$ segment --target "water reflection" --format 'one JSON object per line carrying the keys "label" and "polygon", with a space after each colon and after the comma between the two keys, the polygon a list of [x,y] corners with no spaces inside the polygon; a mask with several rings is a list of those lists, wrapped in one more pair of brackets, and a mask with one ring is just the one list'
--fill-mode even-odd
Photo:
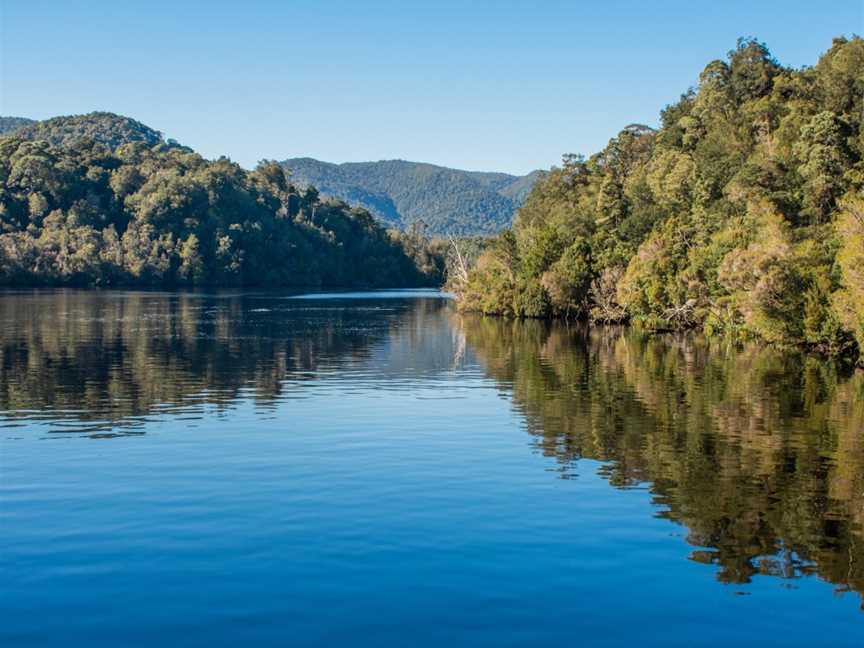
{"label": "water reflection", "polygon": [[[50,424],[48,432],[75,432],[104,437],[145,432],[149,418],[158,415],[203,415],[205,406],[222,412],[249,398],[260,408],[274,407],[280,399],[303,395],[302,384],[317,378],[363,381],[363,372],[374,364],[376,376],[391,374],[395,387],[406,378],[406,366],[424,373],[451,362],[450,335],[437,336],[436,343],[418,343],[425,324],[444,308],[446,302],[431,291],[407,293],[394,290],[391,301],[380,293],[324,301],[321,295],[295,296],[257,295],[208,295],[167,293],[60,291],[0,295],[0,413],[4,428],[42,420]],[[379,348],[386,339],[390,343],[383,359]]]}
{"label": "water reflection", "polygon": [[[603,475],[615,488],[649,488],[661,516],[685,527],[693,561],[714,565],[720,582],[745,583],[758,574],[791,580],[814,574],[841,589],[864,593],[864,376],[821,359],[753,346],[735,348],[709,343],[696,335],[647,337],[626,329],[585,330],[577,327],[459,317],[444,300],[420,294],[387,301],[379,295],[298,299],[269,295],[199,295],[62,291],[0,295],[0,424],[5,438],[14,438],[16,429],[34,427],[49,433],[81,433],[97,438],[147,432],[149,422],[160,417],[196,420],[251,402],[262,412],[321,388],[349,390],[372,384],[376,389],[410,391],[433,384],[456,371],[490,378],[518,411],[540,451],[555,460],[561,478],[578,476],[580,458],[603,461]],[[457,380],[441,384],[443,391],[459,389]]]}
{"label": "water reflection", "polygon": [[754,346],[737,349],[709,343],[697,336],[645,336],[629,330],[605,329],[589,331],[534,322],[508,323],[490,319],[472,319],[463,324],[468,342],[488,372],[512,395],[514,405],[524,414],[542,452],[558,459],[564,477],[582,457],[606,461],[604,471],[610,483],[621,488],[647,484],[664,517],[687,526],[692,560],[717,565],[719,581],[745,584],[757,573],[789,579],[816,573],[842,590],[864,590],[864,374],[848,372],[823,359]]}

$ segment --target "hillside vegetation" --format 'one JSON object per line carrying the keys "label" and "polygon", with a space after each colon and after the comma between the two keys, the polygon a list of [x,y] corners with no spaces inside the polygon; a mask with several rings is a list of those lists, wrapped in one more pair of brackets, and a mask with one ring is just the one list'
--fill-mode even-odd
{"label": "hillside vegetation", "polygon": [[23,139],[45,141],[55,146],[68,147],[81,143],[94,142],[101,144],[112,150],[121,145],[133,142],[141,142],[149,146],[164,145],[177,146],[172,140],[165,142],[161,133],[133,119],[107,112],[94,112],[84,115],[55,117],[47,120],[32,122],[14,131],[14,135]]}
{"label": "hillside vegetation", "polygon": [[763,43],[743,38],[724,60],[711,61],[700,75],[699,84],[662,111],[659,130],[637,125],[626,127],[604,150],[587,159],[566,155],[563,165],[537,184],[516,217],[513,228],[501,234],[477,262],[467,279],[455,286],[463,309],[515,317],[584,317],[599,321],[631,321],[656,330],[699,326],[710,332],[757,338],[781,344],[805,344],[838,354],[864,348],[864,181],[862,117],[864,106],[864,40],[838,38],[813,68],[795,69],[780,66]]}
{"label": "hillside vegetation", "polygon": [[133,120],[104,112],[76,117],[62,117],[28,125],[0,139],[0,283],[8,285],[122,285],[155,286],[211,285],[310,286],[413,286],[439,283],[442,263],[415,236],[391,237],[365,209],[352,208],[340,201],[322,200],[315,188],[297,189],[279,163],[263,162],[251,173],[225,158],[211,162],[189,149],[163,140],[159,133]]}
{"label": "hillside vegetation", "polygon": [[35,123],[33,120],[20,117],[4,117],[0,116],[0,135],[11,133],[31,124]]}
{"label": "hillside vegetation", "polygon": [[515,176],[503,173],[465,171],[421,163],[398,160],[337,164],[323,162],[310,158],[293,158],[281,163],[291,171],[292,180],[301,185],[313,185],[325,194],[365,207],[390,228],[406,229],[422,220],[430,234],[438,235],[448,234],[457,235],[494,234],[509,226],[515,211],[524,201],[541,172],[534,172],[526,176]]}

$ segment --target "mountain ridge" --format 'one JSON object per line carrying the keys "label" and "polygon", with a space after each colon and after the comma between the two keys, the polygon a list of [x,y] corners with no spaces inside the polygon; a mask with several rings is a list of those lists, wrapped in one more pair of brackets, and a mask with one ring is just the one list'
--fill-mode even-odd
{"label": "mountain ridge", "polygon": [[534,184],[545,172],[537,171],[521,176],[501,172],[469,171],[422,162],[397,159],[362,162],[333,163],[309,157],[297,157],[284,160],[280,163],[291,171],[293,181],[300,185],[315,186],[321,193],[365,207],[388,226],[403,230],[422,220],[430,234],[449,234],[460,235],[493,234],[510,225],[514,214],[524,201]]}
{"label": "mountain ridge", "polygon": [[[432,235],[492,235],[509,226],[517,209],[523,204],[533,185],[547,172],[535,171],[522,176],[494,171],[469,171],[423,162],[395,159],[364,162],[331,163],[310,157],[284,159],[280,164],[291,171],[293,181],[303,188],[314,187],[323,195],[365,208],[382,224],[393,229],[406,230],[421,222],[426,233]],[[149,146],[180,147],[174,140],[164,138],[162,133],[132,118],[102,111],[79,115],[61,116],[39,121],[18,117],[0,117],[0,135],[47,141],[55,146],[70,147],[91,140],[114,150],[122,144],[139,143]]]}
{"label": "mountain ridge", "polygon": [[10,134],[35,123],[36,121],[28,118],[12,116],[0,116],[0,135]]}

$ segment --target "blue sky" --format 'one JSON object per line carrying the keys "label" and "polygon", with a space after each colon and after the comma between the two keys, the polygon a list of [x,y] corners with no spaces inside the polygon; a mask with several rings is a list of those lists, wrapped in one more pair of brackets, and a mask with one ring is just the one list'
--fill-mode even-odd
{"label": "blue sky", "polygon": [[794,66],[813,65],[835,35],[863,33],[862,0],[666,2],[453,1],[200,1],[0,0],[0,114],[38,118],[103,109],[132,116],[212,158],[224,154],[249,167],[261,159],[309,156],[336,162],[398,158],[425,161],[463,168],[521,173],[558,163],[563,152],[595,153],[628,122],[657,123],[659,110],[695,82],[707,61],[724,56],[739,36],[753,35],[766,42],[780,62]]}

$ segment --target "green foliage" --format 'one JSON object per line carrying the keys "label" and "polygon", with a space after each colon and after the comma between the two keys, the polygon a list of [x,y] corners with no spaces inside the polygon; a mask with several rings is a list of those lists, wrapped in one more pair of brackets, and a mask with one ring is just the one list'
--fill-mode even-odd
{"label": "green foliage", "polygon": [[15,135],[24,139],[46,141],[55,146],[70,147],[91,141],[102,144],[113,150],[120,145],[135,142],[141,142],[151,147],[159,145],[178,146],[172,140],[166,142],[160,133],[133,119],[107,112],[95,112],[84,115],[55,117],[44,121],[32,122],[14,131]]}
{"label": "green foliage", "polygon": [[794,148],[800,160],[799,172],[805,180],[804,206],[807,214],[816,222],[822,222],[829,217],[845,187],[843,174],[851,165],[851,153],[846,145],[848,126],[841,117],[829,111],[822,111],[814,116],[800,131],[800,140]]}
{"label": "green foliage", "polygon": [[187,148],[166,144],[155,131],[125,118],[96,113],[79,118],[59,118],[36,124],[0,140],[0,284],[181,286],[185,285],[332,286],[395,286],[434,285],[441,282],[444,261],[427,247],[423,236],[391,237],[367,212],[338,201],[322,200],[315,189],[298,190],[278,163],[264,161],[251,173],[225,158],[209,162]]}
{"label": "green foliage", "polygon": [[514,312],[519,313],[521,317],[540,318],[547,316],[550,311],[550,300],[545,288],[536,278],[522,280],[517,283],[514,295],[513,308]]}
{"label": "green foliage", "polygon": [[536,181],[542,174],[539,170],[522,177],[501,173],[472,172],[401,160],[337,164],[323,162],[309,158],[294,158],[281,163],[291,171],[293,181],[299,185],[314,185],[326,194],[364,207],[389,227],[405,229],[422,219],[431,234],[466,236],[481,234],[493,234],[510,225],[514,212],[524,201]]}
{"label": "green foliage", "polygon": [[580,237],[565,249],[559,257],[541,277],[541,284],[545,291],[551,308],[556,315],[567,315],[580,312],[586,308],[593,275],[592,261],[590,253],[590,243],[585,239]]}
{"label": "green foliage", "polygon": [[[626,319],[655,330],[699,326],[714,334],[754,337],[785,345],[804,344],[837,354],[864,347],[864,220],[860,192],[864,184],[864,134],[861,123],[864,104],[864,39],[837,39],[814,68],[786,69],[776,62],[765,45],[754,39],[741,39],[725,60],[709,62],[700,76],[699,86],[662,111],[660,130],[629,125],[600,152],[586,160],[572,155],[537,184],[514,220],[513,246],[506,255],[489,248],[481,282],[470,276],[461,303],[468,310],[481,303],[483,312],[515,316],[586,316],[604,322]],[[498,282],[491,271],[496,268],[514,279]]]}
{"label": "green foliage", "polygon": [[770,53],[766,45],[752,38],[740,38],[736,48],[728,53],[730,73],[730,83],[733,95],[739,103],[760,98],[770,92],[773,79],[779,71],[779,66]]}
{"label": "green foliage", "polygon": [[859,192],[846,200],[836,222],[837,232],[841,242],[837,260],[841,273],[841,287],[833,296],[836,314],[845,328],[850,331],[857,341],[860,354],[864,355],[864,196]]}

